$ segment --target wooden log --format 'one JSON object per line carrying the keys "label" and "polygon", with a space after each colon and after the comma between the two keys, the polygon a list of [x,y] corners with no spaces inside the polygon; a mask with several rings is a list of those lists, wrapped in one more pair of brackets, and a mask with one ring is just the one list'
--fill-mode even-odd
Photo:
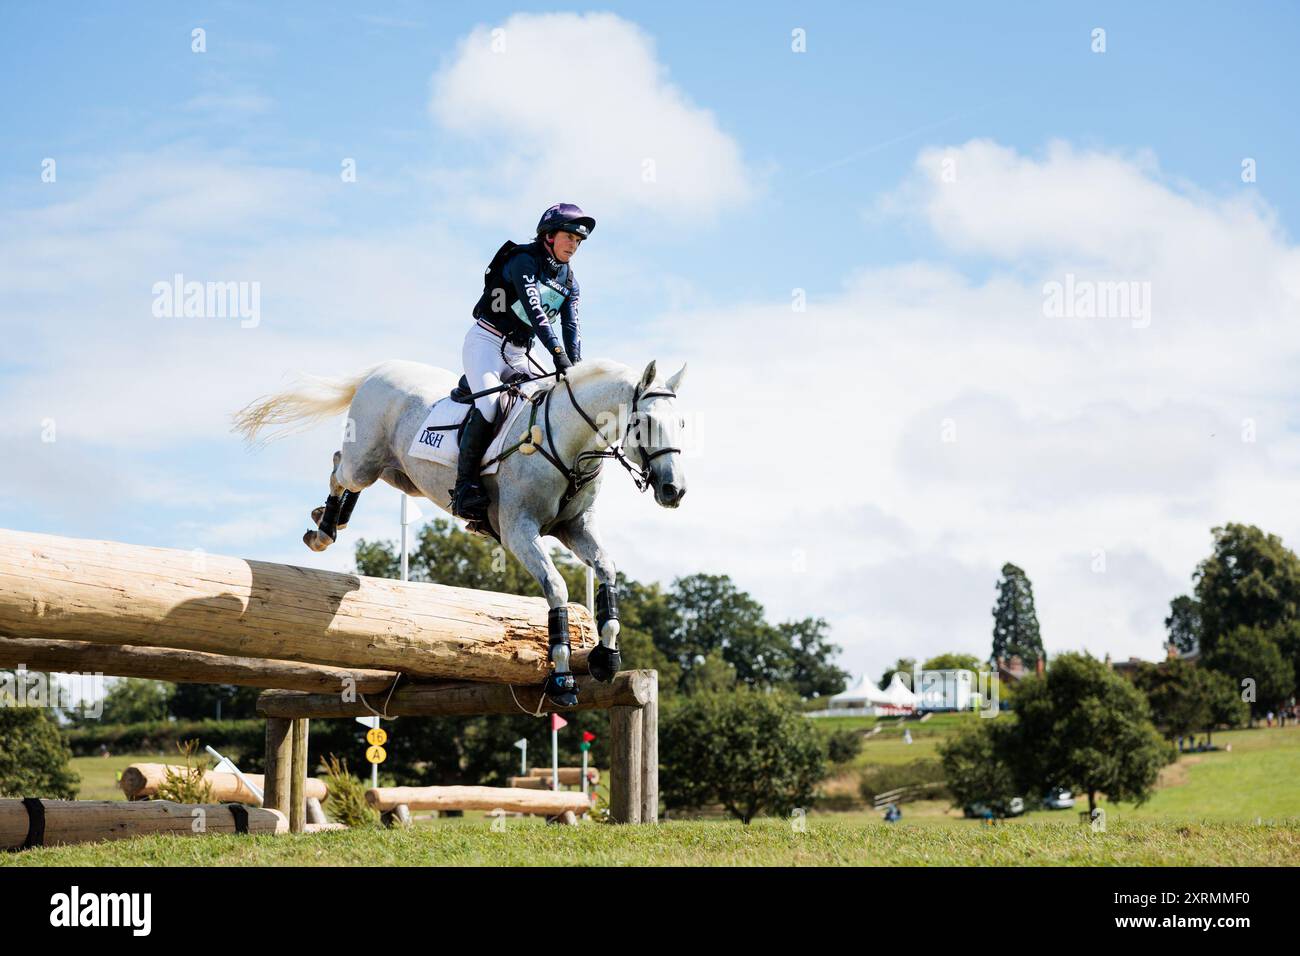
{"label": "wooden log", "polygon": [[[325,825],[329,822],[324,812],[320,799],[309,795],[306,799],[306,811],[307,827]],[[308,777],[309,786],[311,781]]]}
{"label": "wooden log", "polygon": [[373,708],[389,716],[466,716],[492,714],[519,714],[541,712],[607,709],[617,706],[640,707],[648,700],[650,671],[623,671],[610,683],[600,683],[586,675],[578,676],[579,704],[572,708],[555,708],[536,687],[463,683],[411,684],[400,687],[391,695],[376,695],[350,702],[337,695],[306,694],[294,691],[266,691],[258,698],[257,711],[258,716],[293,718],[304,716],[323,718],[340,718],[371,715]]}
{"label": "wooden log", "polygon": [[[582,767],[559,767],[558,771],[559,783],[563,785],[570,785],[577,786],[582,784]],[[545,767],[538,767],[528,770],[528,776],[532,778],[543,778],[548,786],[552,778],[552,769]],[[589,767],[587,772],[590,783],[594,785],[599,782],[599,769]]]}
{"label": "wooden log", "polygon": [[610,715],[610,819],[616,823],[639,823],[641,819],[642,748],[642,712],[640,708],[614,707]]}
{"label": "wooden log", "polygon": [[280,718],[271,718],[266,721],[265,747],[264,806],[287,813],[289,805],[289,787],[292,757],[292,721]]}
{"label": "wooden log", "polygon": [[[159,647],[350,668],[392,670],[423,677],[528,685],[540,683],[549,671],[546,600],[417,582],[405,582],[191,552],[0,530],[0,634],[23,639],[81,640],[101,644]],[[571,642],[581,659],[596,641],[590,612],[578,604],[568,606]]]}
{"label": "wooden log", "polygon": [[658,719],[659,708],[658,675],[654,671],[651,678],[650,699],[641,710],[642,733],[641,738],[641,804],[640,823],[654,824],[658,822],[659,786]]}
{"label": "wooden log", "polygon": [[[165,780],[169,766],[161,763],[137,763],[129,766],[123,771],[119,785],[128,800],[139,800],[154,797]],[[212,801],[223,803],[234,802],[256,805],[263,803],[234,773],[205,771],[204,779],[212,789]],[[324,781],[311,777],[307,782],[307,796],[319,801],[328,798],[328,790]],[[249,773],[244,775],[254,786],[265,789],[264,775]],[[173,765],[169,768],[176,773],[185,773],[185,767]]]}
{"label": "wooden log", "polygon": [[506,782],[509,787],[537,790],[550,789],[550,782],[537,777],[531,777],[510,776]]}
{"label": "wooden log", "polygon": [[326,821],[318,823],[309,822],[306,824],[303,832],[308,833],[327,832],[350,829],[347,825],[339,822]]}
{"label": "wooden log", "polygon": [[[49,846],[122,839],[157,834],[188,836],[237,832],[236,814],[230,806],[219,804],[188,805],[164,801],[129,802],[41,800],[44,833],[38,845]],[[0,849],[15,849],[23,847],[28,838],[30,823],[29,810],[21,799],[0,799]],[[247,807],[241,809],[247,816],[248,832],[252,834],[273,834],[288,832],[288,820],[283,814],[271,809]]]}
{"label": "wooden log", "polygon": [[590,804],[588,797],[580,792],[473,786],[435,786],[431,787],[404,787],[372,788],[366,792],[366,800],[371,807],[383,813],[404,806],[411,810],[499,810],[550,816],[556,816],[568,811],[583,813],[589,812]]}
{"label": "wooden log", "polygon": [[392,672],[355,668],[338,668],[290,662],[265,660],[166,648],[100,645],[85,641],[11,638],[0,633],[0,667],[13,668],[24,664],[29,670],[62,673],[85,673],[158,680],[176,683],[200,683],[294,690],[321,693],[339,693],[353,686],[359,693],[381,693],[391,686],[397,675]]}
{"label": "wooden log", "polygon": [[292,738],[289,815],[290,833],[305,833],[306,815],[306,786],[308,758],[309,720],[304,717],[294,721],[291,734]]}

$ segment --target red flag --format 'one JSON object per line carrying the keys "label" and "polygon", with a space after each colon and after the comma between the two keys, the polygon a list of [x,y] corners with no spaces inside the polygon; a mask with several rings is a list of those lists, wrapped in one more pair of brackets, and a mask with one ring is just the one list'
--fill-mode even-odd
{"label": "red flag", "polygon": [[567,726],[567,722],[558,714],[553,713],[551,716],[551,730],[555,731],[564,727]]}
{"label": "red flag", "polygon": [[588,731],[583,731],[582,735],[582,739],[584,743],[589,743],[597,739],[596,736]]}

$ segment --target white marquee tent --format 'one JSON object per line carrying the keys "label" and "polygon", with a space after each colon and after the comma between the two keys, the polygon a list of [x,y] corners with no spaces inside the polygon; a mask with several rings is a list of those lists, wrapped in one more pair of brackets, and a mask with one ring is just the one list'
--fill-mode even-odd
{"label": "white marquee tent", "polygon": [[865,674],[854,686],[830,699],[829,705],[832,710],[861,710],[865,713],[879,716],[911,713],[915,710],[917,698],[904,684],[900,673],[895,673],[888,687],[882,690]]}

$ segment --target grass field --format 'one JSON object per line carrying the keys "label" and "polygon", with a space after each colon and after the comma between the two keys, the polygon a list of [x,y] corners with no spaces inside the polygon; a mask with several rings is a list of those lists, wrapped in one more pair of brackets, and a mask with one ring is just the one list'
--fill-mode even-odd
{"label": "grass field", "polygon": [[[902,823],[885,825],[876,812],[811,813],[801,834],[787,820],[765,819],[746,827],[731,820],[669,820],[654,828],[610,827],[587,823],[577,828],[548,827],[535,818],[508,818],[504,832],[494,832],[482,813],[451,819],[419,819],[413,831],[351,831],[287,838],[156,838],[0,855],[0,865],[106,866],[307,865],[399,866],[404,865],[614,865],[1300,865],[1300,728],[1263,728],[1215,734],[1215,743],[1225,750],[1185,756],[1164,771],[1154,797],[1142,806],[1106,803],[1107,829],[1099,834],[1080,824],[1075,811],[1036,811],[993,825],[965,819],[944,800],[905,804]],[[935,755],[937,743],[970,716],[944,715],[911,727],[914,744],[904,744],[897,726],[870,738],[845,778],[871,765],[898,764]],[[115,775],[132,761],[159,759],[141,754],[77,759],[73,764],[82,777],[81,799],[121,799]]]}
{"label": "grass field", "polygon": [[503,832],[493,832],[486,818],[476,815],[403,831],[345,831],[293,837],[157,837],[113,843],[35,850],[0,856],[0,866],[406,866],[410,865],[547,866],[880,865],[1294,865],[1300,861],[1300,825],[1118,823],[1099,834],[1071,822],[990,826],[945,826],[889,825],[831,815],[811,817],[803,834],[783,820],[760,820],[747,827],[732,821],[668,822],[655,827],[548,827],[536,820],[509,820]]}

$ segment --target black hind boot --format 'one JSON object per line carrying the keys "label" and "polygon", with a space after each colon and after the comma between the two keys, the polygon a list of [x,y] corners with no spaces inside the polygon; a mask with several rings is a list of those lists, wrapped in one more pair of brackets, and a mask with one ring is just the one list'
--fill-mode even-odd
{"label": "black hind boot", "polygon": [[492,438],[492,425],[475,406],[471,410],[462,432],[459,448],[456,485],[452,492],[452,510],[455,515],[470,521],[486,521],[490,499],[479,478],[482,458]]}
{"label": "black hind boot", "polygon": [[621,657],[618,646],[619,624],[617,602],[617,589],[602,583],[597,590],[596,599],[597,628],[600,642],[590,653],[588,659],[589,672],[594,679],[603,683],[611,682],[621,667]]}
{"label": "black hind boot", "polygon": [[549,641],[549,656],[553,668],[544,685],[544,691],[554,705],[560,707],[571,707],[577,705],[578,691],[576,679],[570,671],[571,644],[569,638],[567,608],[562,606],[550,610],[548,619]]}

